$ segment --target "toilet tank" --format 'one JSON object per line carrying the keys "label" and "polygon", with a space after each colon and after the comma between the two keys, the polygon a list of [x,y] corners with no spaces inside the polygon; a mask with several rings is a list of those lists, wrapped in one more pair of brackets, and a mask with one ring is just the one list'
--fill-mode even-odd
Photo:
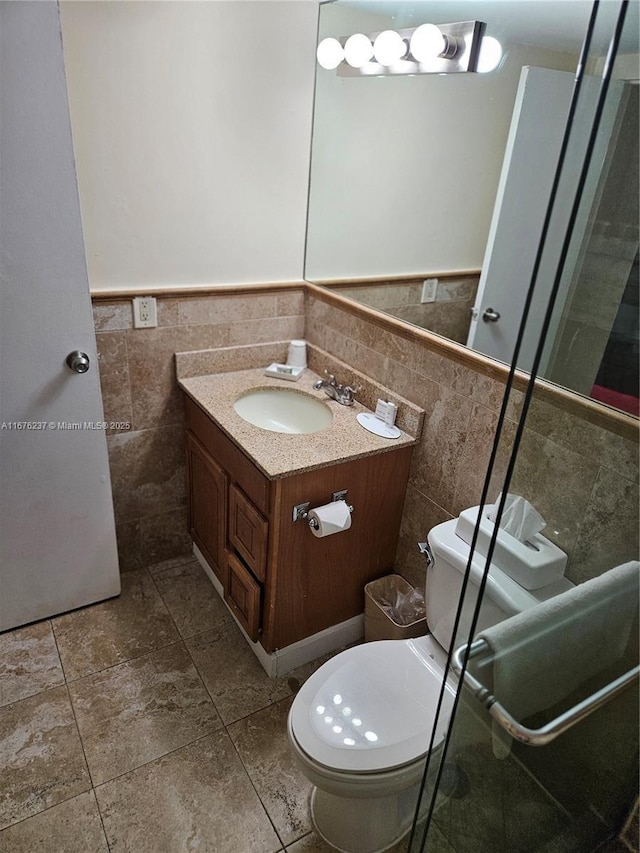
{"label": "toilet tank", "polygon": [[[427,569],[426,588],[426,618],[429,629],[437,641],[446,650],[468,642],[473,615],[485,566],[485,559],[482,555],[474,554],[457,635],[452,635],[471,547],[456,534],[457,519],[435,526],[427,536],[435,560]],[[484,596],[475,633],[500,622],[509,617],[571,588],[573,584],[564,577],[550,585],[534,590],[527,590],[492,564],[487,579]]]}

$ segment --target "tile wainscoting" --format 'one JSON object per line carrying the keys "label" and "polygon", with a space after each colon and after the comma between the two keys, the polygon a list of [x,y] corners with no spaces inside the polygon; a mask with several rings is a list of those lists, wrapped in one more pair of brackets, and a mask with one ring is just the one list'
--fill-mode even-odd
{"label": "tile wainscoting", "polygon": [[111,432],[107,437],[111,473],[120,565],[122,572],[187,553],[192,548],[187,529],[184,455],[184,423],[181,393],[176,383],[174,353],[178,352],[304,337],[304,287],[287,285],[274,290],[270,288],[232,290],[224,288],[195,295],[157,295],[158,328],[133,329],[132,299],[136,294],[94,298],[93,303],[105,421],[130,424],[130,429]]}
{"label": "tile wainscoting", "polygon": [[[246,288],[219,288],[201,293],[157,294],[159,327],[155,329],[132,329],[131,293],[93,299],[106,421],[131,422],[131,430],[110,433],[108,440],[121,567],[125,571],[182,554],[191,548],[186,526],[182,406],[175,380],[173,352],[274,342],[301,337],[426,410],[421,440],[415,448],[395,568],[416,586],[424,584],[424,563],[415,546],[431,527],[479,501],[503,395],[506,372],[501,365],[347,300],[321,287],[303,284]],[[547,534],[571,555],[567,576],[580,582],[610,566],[637,556],[638,478],[637,425],[629,418],[607,415],[604,409],[574,402],[572,395],[541,389],[530,409],[511,490],[524,494],[551,523]],[[522,393],[513,391],[490,498],[496,498],[515,433]],[[318,372],[332,365],[310,364]]]}
{"label": "tile wainscoting", "polygon": [[[422,438],[414,451],[395,570],[417,586],[424,582],[424,561],[415,546],[433,525],[458,515],[461,510],[479,503],[504,391],[506,368],[467,349],[403,325],[313,285],[307,285],[305,337],[425,409]],[[569,554],[567,576],[575,582],[583,581],[624,560],[638,559],[638,424],[632,419],[587,403],[568,393],[540,385],[529,410],[511,490],[527,497],[550,523],[545,533]],[[523,396],[520,390],[512,391],[489,498],[495,500],[500,489],[515,434]]]}
{"label": "tile wainscoting", "polygon": [[[379,309],[395,317],[462,344],[466,342],[469,331],[471,310],[474,304],[479,282],[479,271],[471,274],[431,274],[427,276],[397,279],[386,281],[372,280],[346,284],[331,284],[333,291],[342,294],[373,308]],[[430,301],[422,301],[423,285],[427,279],[434,283],[434,289]]]}

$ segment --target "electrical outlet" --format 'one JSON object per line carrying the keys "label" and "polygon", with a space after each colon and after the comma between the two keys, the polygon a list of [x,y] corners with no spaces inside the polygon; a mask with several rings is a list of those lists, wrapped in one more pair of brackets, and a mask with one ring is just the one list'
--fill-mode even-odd
{"label": "electrical outlet", "polygon": [[425,303],[434,302],[436,299],[436,294],[438,282],[438,278],[424,279],[421,297],[421,303]]}
{"label": "electrical outlet", "polygon": [[153,297],[137,297],[133,299],[134,328],[144,328],[157,327],[157,310],[156,299]]}

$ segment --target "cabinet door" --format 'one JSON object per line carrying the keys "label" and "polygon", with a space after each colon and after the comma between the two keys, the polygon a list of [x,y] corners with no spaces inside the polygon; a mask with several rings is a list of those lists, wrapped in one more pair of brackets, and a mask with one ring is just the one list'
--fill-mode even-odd
{"label": "cabinet door", "polygon": [[253,642],[257,641],[259,630],[260,606],[260,586],[252,575],[236,556],[228,553],[228,582],[225,593],[225,599],[240,623]]}
{"label": "cabinet door", "polygon": [[264,581],[266,573],[268,529],[268,522],[258,511],[238,487],[232,484],[229,490],[229,542],[238,552],[259,580]]}
{"label": "cabinet door", "polygon": [[189,531],[194,541],[222,584],[226,589],[227,577],[227,568],[225,556],[226,507],[227,495],[227,478],[224,472],[191,433],[187,433],[187,479],[189,510]]}

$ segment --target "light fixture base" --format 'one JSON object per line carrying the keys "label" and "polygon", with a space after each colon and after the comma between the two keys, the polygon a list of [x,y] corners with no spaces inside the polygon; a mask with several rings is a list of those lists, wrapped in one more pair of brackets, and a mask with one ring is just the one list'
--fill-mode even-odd
{"label": "light fixture base", "polygon": [[[419,63],[410,55],[391,66],[384,66],[372,60],[361,67],[355,68],[343,63],[336,68],[338,76],[349,77],[374,76],[401,76],[421,74],[442,74],[476,72],[479,49],[485,27],[485,23],[478,21],[467,21],[436,25],[445,37],[446,46],[445,54],[423,63]],[[408,44],[416,28],[405,28],[396,31]],[[380,33],[376,32],[369,35],[372,43]],[[344,45],[346,37],[339,41]]]}

